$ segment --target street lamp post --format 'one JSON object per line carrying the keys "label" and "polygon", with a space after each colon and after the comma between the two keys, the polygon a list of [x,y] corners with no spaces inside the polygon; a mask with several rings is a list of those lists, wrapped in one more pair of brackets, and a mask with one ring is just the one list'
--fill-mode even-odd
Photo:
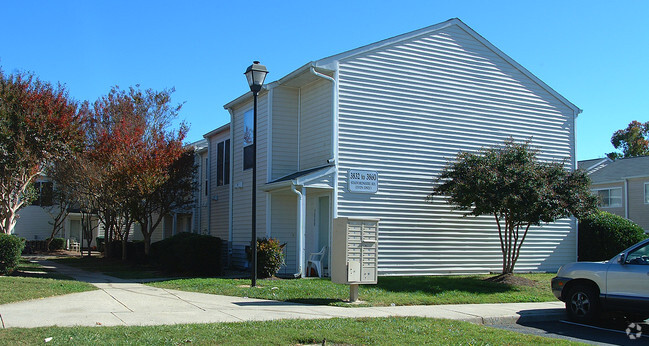
{"label": "street lamp post", "polygon": [[257,96],[262,87],[268,71],[265,66],[260,64],[259,61],[254,61],[252,65],[247,68],[245,73],[250,89],[253,93],[253,132],[252,155],[253,159],[252,170],[252,200],[251,204],[252,214],[251,219],[252,227],[251,250],[252,259],[251,274],[251,287],[256,287],[257,271],[257,243],[256,220],[256,180],[257,176],[256,172],[257,160],[256,154],[257,134]]}

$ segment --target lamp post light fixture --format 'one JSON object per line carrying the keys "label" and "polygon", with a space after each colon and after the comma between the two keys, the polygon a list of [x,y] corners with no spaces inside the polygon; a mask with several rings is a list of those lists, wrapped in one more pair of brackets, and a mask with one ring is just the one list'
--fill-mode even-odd
{"label": "lamp post light fixture", "polygon": [[256,178],[257,180],[256,168],[257,156],[256,158],[257,130],[257,96],[262,87],[268,71],[264,65],[261,65],[259,61],[254,61],[252,65],[247,68],[245,73],[250,89],[253,93],[253,131],[252,156],[253,160],[252,169],[252,198],[251,207],[252,213],[251,220],[252,228],[251,251],[252,258],[251,273],[251,287],[256,287],[257,271],[257,243],[256,220]]}

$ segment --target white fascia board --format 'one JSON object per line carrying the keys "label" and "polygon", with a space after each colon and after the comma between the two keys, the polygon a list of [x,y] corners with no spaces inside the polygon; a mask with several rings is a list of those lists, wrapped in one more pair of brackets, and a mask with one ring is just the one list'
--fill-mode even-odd
{"label": "white fascia board", "polygon": [[325,176],[331,174],[335,172],[335,166],[330,166],[328,168],[316,171],[300,177],[296,179],[296,185],[300,186],[304,186],[306,185],[311,181]]}
{"label": "white fascia board", "polygon": [[203,135],[203,137],[207,139],[208,138],[221,133],[225,131],[225,130],[229,130],[230,126],[230,122],[226,124],[221,126]]}
{"label": "white fascia board", "polygon": [[[278,86],[283,84],[304,73],[309,71],[311,67],[315,67],[315,62],[309,62],[283,77],[276,81],[269,83],[264,84],[260,93],[264,91]],[[232,108],[238,104],[248,101],[253,96],[251,92],[247,92],[240,96],[235,99],[224,105],[224,109],[228,109]]]}

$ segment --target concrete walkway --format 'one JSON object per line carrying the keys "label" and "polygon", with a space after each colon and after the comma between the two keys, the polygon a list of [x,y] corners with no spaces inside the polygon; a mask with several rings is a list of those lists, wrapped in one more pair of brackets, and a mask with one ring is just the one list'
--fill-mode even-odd
{"label": "concrete walkway", "polygon": [[518,321],[535,321],[556,320],[564,318],[563,304],[559,301],[544,303],[478,304],[381,307],[339,307],[302,304],[188,292],[150,287],[139,283],[81,270],[42,260],[41,264],[82,281],[95,285],[99,290],[0,305],[0,320],[4,328],[18,327],[67,326],[128,326],[253,321],[284,319],[315,319],[341,317],[369,317],[414,316],[462,320],[480,324],[511,323]]}

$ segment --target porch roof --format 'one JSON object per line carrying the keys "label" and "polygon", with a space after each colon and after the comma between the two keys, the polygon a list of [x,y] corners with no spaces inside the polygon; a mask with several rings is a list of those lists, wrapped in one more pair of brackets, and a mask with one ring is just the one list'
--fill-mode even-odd
{"label": "porch roof", "polygon": [[[335,166],[331,165],[326,165],[319,167],[313,168],[296,172],[277,179],[266,184],[263,188],[263,190],[268,191],[288,187],[292,185],[301,186],[306,186],[313,181],[331,174],[335,171]],[[319,184],[317,187],[334,188],[332,186]]]}

